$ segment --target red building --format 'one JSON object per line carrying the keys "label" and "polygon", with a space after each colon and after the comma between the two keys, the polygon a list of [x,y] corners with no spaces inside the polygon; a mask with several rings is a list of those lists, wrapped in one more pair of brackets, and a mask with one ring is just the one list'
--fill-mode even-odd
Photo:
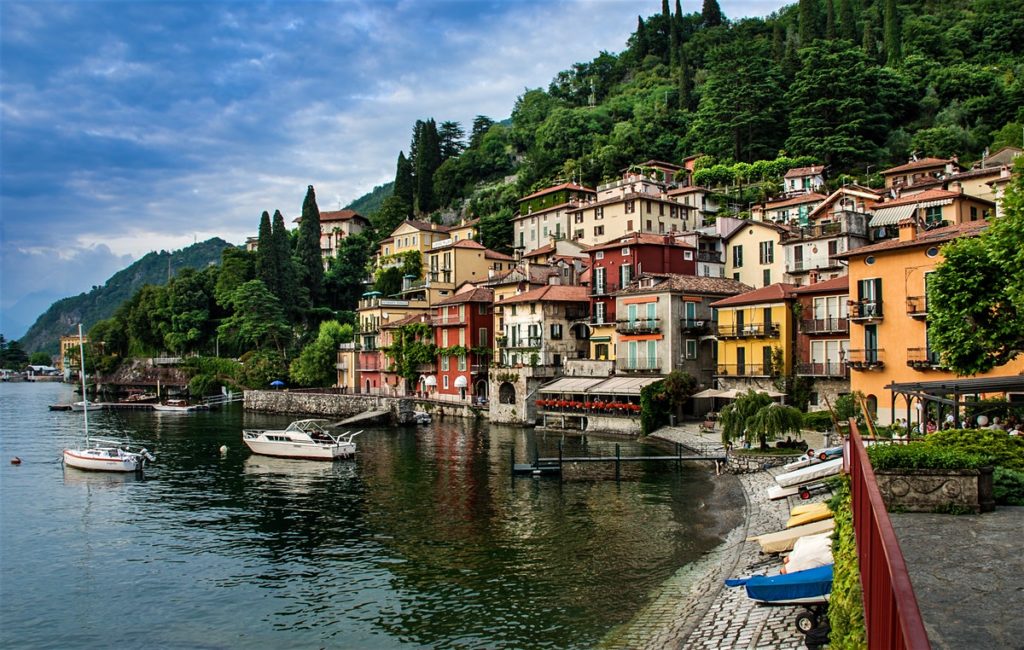
{"label": "red building", "polygon": [[631,233],[623,237],[587,248],[586,251],[590,257],[591,317],[594,324],[615,323],[615,300],[612,294],[628,285],[630,281],[645,272],[685,275],[696,275],[697,250],[690,245],[685,243],[672,234],[663,235],[642,233]]}
{"label": "red building", "polygon": [[849,281],[848,275],[802,287],[794,290],[800,316],[796,338],[796,374],[812,380],[811,407],[823,407],[826,399],[833,403],[841,395],[850,392],[849,372],[846,363],[849,346],[849,326],[848,315]]}
{"label": "red building", "polygon": [[487,398],[488,372],[493,346],[493,316],[492,312],[494,293],[492,289],[467,284],[453,295],[437,303],[433,319],[434,341],[438,349],[435,376],[424,378],[423,383],[428,393],[475,401]]}

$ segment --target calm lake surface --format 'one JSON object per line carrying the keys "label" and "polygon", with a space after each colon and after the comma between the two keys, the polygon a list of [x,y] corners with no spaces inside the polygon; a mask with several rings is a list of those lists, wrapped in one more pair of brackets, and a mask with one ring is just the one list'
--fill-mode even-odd
{"label": "calm lake surface", "polygon": [[[592,648],[647,605],[664,579],[721,541],[712,503],[731,497],[704,467],[646,467],[630,481],[510,479],[508,463],[513,446],[521,462],[536,443],[542,454],[554,455],[558,436],[450,419],[419,427],[368,429],[360,438],[358,459],[330,464],[252,456],[241,441],[241,427],[285,426],[292,418],[243,413],[241,406],[190,415],[137,412],[90,413],[90,432],[145,442],[158,458],[143,479],[62,468],[59,458],[63,447],[81,444],[82,413],[48,411],[47,404],[72,401],[71,387],[60,384],[0,383],[0,627],[9,647],[254,648]],[[608,453],[615,441],[590,437],[586,444],[567,437],[566,452]],[[655,453],[653,448],[623,442],[623,453]]]}

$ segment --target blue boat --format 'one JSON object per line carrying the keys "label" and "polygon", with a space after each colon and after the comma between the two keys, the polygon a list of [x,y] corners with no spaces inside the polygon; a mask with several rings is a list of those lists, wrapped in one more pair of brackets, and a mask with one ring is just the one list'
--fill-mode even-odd
{"label": "blue boat", "polygon": [[797,572],[772,576],[754,576],[746,578],[726,579],[726,585],[731,587],[745,586],[748,597],[758,602],[774,605],[818,605],[827,603],[831,591],[833,576],[833,565],[829,564],[824,566]]}

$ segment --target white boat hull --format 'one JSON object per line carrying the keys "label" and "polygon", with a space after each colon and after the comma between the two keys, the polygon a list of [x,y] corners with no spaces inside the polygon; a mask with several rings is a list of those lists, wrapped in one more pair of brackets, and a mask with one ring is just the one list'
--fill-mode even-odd
{"label": "white boat hull", "polygon": [[81,412],[87,409],[90,411],[96,411],[103,410],[103,405],[97,403],[89,402],[87,407],[84,402],[79,401],[71,404],[71,410],[77,412]]}
{"label": "white boat hull", "polygon": [[339,445],[323,445],[298,442],[286,442],[246,439],[245,443],[253,453],[273,457],[331,461],[350,457],[355,454],[356,448],[354,443]]}
{"label": "white boat hull", "polygon": [[135,472],[141,469],[143,460],[135,454],[119,454],[118,450],[98,449],[88,449],[84,450],[63,450],[63,461],[66,466],[89,471],[126,472]]}

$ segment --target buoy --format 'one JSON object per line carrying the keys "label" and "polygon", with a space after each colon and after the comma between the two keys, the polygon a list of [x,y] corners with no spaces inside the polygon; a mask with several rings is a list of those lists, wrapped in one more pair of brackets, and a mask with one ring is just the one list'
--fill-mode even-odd
{"label": "buoy", "polygon": [[12,465],[20,465],[22,461],[19,457],[15,456],[10,461]]}
{"label": "buoy", "polygon": [[223,455],[227,453],[228,452],[228,448],[226,445],[222,445],[219,449],[221,454]]}

